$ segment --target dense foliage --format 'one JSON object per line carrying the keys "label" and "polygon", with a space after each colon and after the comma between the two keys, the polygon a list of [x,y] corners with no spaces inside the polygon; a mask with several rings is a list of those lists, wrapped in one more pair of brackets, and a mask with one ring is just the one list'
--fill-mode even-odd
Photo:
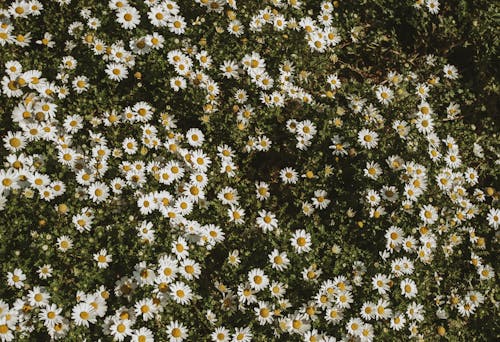
{"label": "dense foliage", "polygon": [[0,334],[1,341],[83,340],[184,341],[310,341],[489,340],[498,338],[497,267],[500,159],[496,27],[498,7],[493,1],[381,0],[339,1],[134,0],[66,0],[38,1],[14,0],[0,4],[0,115],[0,235],[1,239]]}

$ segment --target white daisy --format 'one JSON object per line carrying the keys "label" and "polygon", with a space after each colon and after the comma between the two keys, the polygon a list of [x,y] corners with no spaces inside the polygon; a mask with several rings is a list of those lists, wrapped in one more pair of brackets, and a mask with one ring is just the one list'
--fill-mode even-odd
{"label": "white daisy", "polygon": [[252,289],[253,289],[257,292],[262,290],[266,288],[269,284],[269,279],[262,270],[258,268],[253,268],[255,269],[250,270],[248,274],[248,280]]}
{"label": "white daisy", "polygon": [[378,134],[375,132],[367,129],[363,129],[358,132],[358,142],[364,147],[368,149],[371,149],[376,147],[378,143]]}
{"label": "white daisy", "polygon": [[290,239],[291,244],[294,248],[298,254],[305,253],[311,251],[311,237],[309,233],[306,233],[306,231],[302,229],[295,231],[293,235]]}
{"label": "white daisy", "polygon": [[96,321],[96,316],[94,308],[90,304],[82,302],[73,307],[71,317],[75,324],[79,326],[89,327],[89,323],[93,325]]}

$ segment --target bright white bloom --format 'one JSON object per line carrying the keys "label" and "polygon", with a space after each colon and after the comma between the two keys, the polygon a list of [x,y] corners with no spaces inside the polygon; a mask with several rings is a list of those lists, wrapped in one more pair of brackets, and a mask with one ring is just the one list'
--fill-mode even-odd
{"label": "bright white bloom", "polygon": [[309,233],[306,233],[306,231],[302,229],[295,231],[293,235],[290,239],[291,244],[294,248],[298,254],[305,253],[311,251],[311,237]]}
{"label": "bright white bloom", "polygon": [[373,131],[367,129],[363,129],[358,132],[358,141],[364,148],[371,149],[376,147],[378,143],[379,138],[377,133]]}
{"label": "bright white bloom", "polygon": [[495,229],[497,229],[500,224],[500,209],[492,208],[489,211],[487,216],[488,224],[494,228]]}

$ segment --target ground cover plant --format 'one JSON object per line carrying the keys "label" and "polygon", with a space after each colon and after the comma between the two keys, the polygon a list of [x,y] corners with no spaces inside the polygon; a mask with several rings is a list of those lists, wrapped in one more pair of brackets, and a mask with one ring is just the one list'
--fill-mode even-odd
{"label": "ground cover plant", "polygon": [[500,223],[497,51],[497,6],[493,1],[439,0],[309,1],[161,0],[63,0],[41,1],[11,0],[0,3],[0,241],[0,341],[325,341],[492,341],[498,339],[497,234]]}

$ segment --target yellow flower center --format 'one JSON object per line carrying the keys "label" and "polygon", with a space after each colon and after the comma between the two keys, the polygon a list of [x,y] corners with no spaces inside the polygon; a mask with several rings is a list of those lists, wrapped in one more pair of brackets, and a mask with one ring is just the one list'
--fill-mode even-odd
{"label": "yellow flower center", "polygon": [[300,237],[296,239],[298,246],[302,247],[306,245],[306,239],[304,237]]}
{"label": "yellow flower center", "polygon": [[176,338],[179,338],[182,334],[181,330],[179,328],[176,328],[172,329],[171,335]]}

